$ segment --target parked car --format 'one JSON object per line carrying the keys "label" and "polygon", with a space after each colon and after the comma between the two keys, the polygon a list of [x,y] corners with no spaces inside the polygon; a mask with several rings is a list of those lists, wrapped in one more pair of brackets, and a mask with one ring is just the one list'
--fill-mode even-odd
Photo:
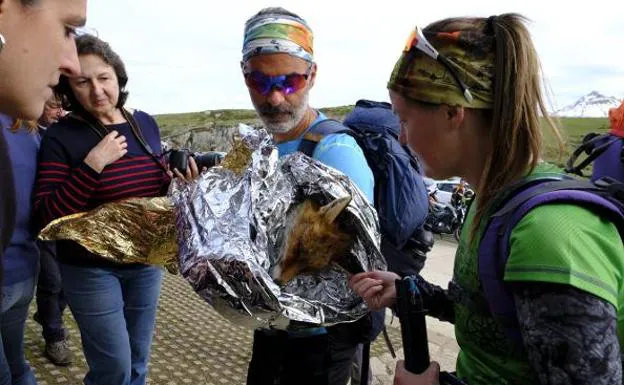
{"label": "parked car", "polygon": [[443,180],[434,180],[430,178],[425,178],[425,183],[429,185],[434,183],[436,188],[435,196],[437,201],[443,204],[451,204],[451,200],[452,194],[454,190],[460,183],[461,179],[458,177],[454,177],[449,179]]}

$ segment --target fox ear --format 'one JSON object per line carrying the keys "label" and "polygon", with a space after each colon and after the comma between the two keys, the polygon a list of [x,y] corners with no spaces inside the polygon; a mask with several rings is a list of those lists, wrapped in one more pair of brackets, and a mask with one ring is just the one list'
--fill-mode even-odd
{"label": "fox ear", "polygon": [[339,215],[349,204],[351,200],[351,195],[346,197],[340,198],[333,201],[324,206],[319,209],[320,214],[330,223],[333,223]]}

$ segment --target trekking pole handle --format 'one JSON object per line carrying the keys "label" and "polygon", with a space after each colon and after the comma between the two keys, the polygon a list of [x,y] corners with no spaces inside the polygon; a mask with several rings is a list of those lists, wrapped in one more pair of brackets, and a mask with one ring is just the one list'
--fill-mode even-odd
{"label": "trekking pole handle", "polygon": [[405,363],[406,370],[415,374],[423,373],[430,366],[430,361],[426,323],[425,317],[426,313],[424,306],[422,297],[414,280],[409,277],[405,277],[404,279],[396,280],[395,284],[397,295],[397,313],[400,321],[401,327],[402,340],[404,349]]}

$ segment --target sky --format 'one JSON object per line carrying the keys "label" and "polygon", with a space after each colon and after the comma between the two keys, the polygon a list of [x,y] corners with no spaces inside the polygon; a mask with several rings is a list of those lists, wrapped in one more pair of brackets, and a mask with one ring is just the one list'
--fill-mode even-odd
{"label": "sky", "polygon": [[253,108],[240,71],[240,63],[244,23],[259,10],[268,6],[281,6],[305,18],[314,32],[315,59],[318,65],[317,81],[310,95],[310,103],[316,108],[352,104],[360,98],[388,100],[386,82],[409,34],[415,25],[422,27],[439,19],[458,16],[487,16],[509,12],[521,13],[530,19],[529,29],[533,37],[541,61],[552,111],[564,107],[593,90],[624,100],[624,2],[620,0],[596,0],[585,2],[534,0],[449,0],[440,1],[388,0],[282,0],[278,2],[259,0],[88,0],[88,26],[95,29],[103,40],[108,41],[126,64],[129,77],[130,105],[153,114],[200,111],[229,108]]}

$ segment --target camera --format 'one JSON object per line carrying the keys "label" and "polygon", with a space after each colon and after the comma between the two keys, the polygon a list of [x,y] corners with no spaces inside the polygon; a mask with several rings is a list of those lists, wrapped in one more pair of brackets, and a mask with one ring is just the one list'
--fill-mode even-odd
{"label": "camera", "polygon": [[187,149],[181,149],[179,150],[171,150],[167,153],[168,161],[171,170],[176,169],[183,174],[185,174],[189,165],[189,157],[193,157],[200,171],[204,168],[210,168],[219,164],[225,155],[225,153],[213,151],[202,153],[195,153]]}

